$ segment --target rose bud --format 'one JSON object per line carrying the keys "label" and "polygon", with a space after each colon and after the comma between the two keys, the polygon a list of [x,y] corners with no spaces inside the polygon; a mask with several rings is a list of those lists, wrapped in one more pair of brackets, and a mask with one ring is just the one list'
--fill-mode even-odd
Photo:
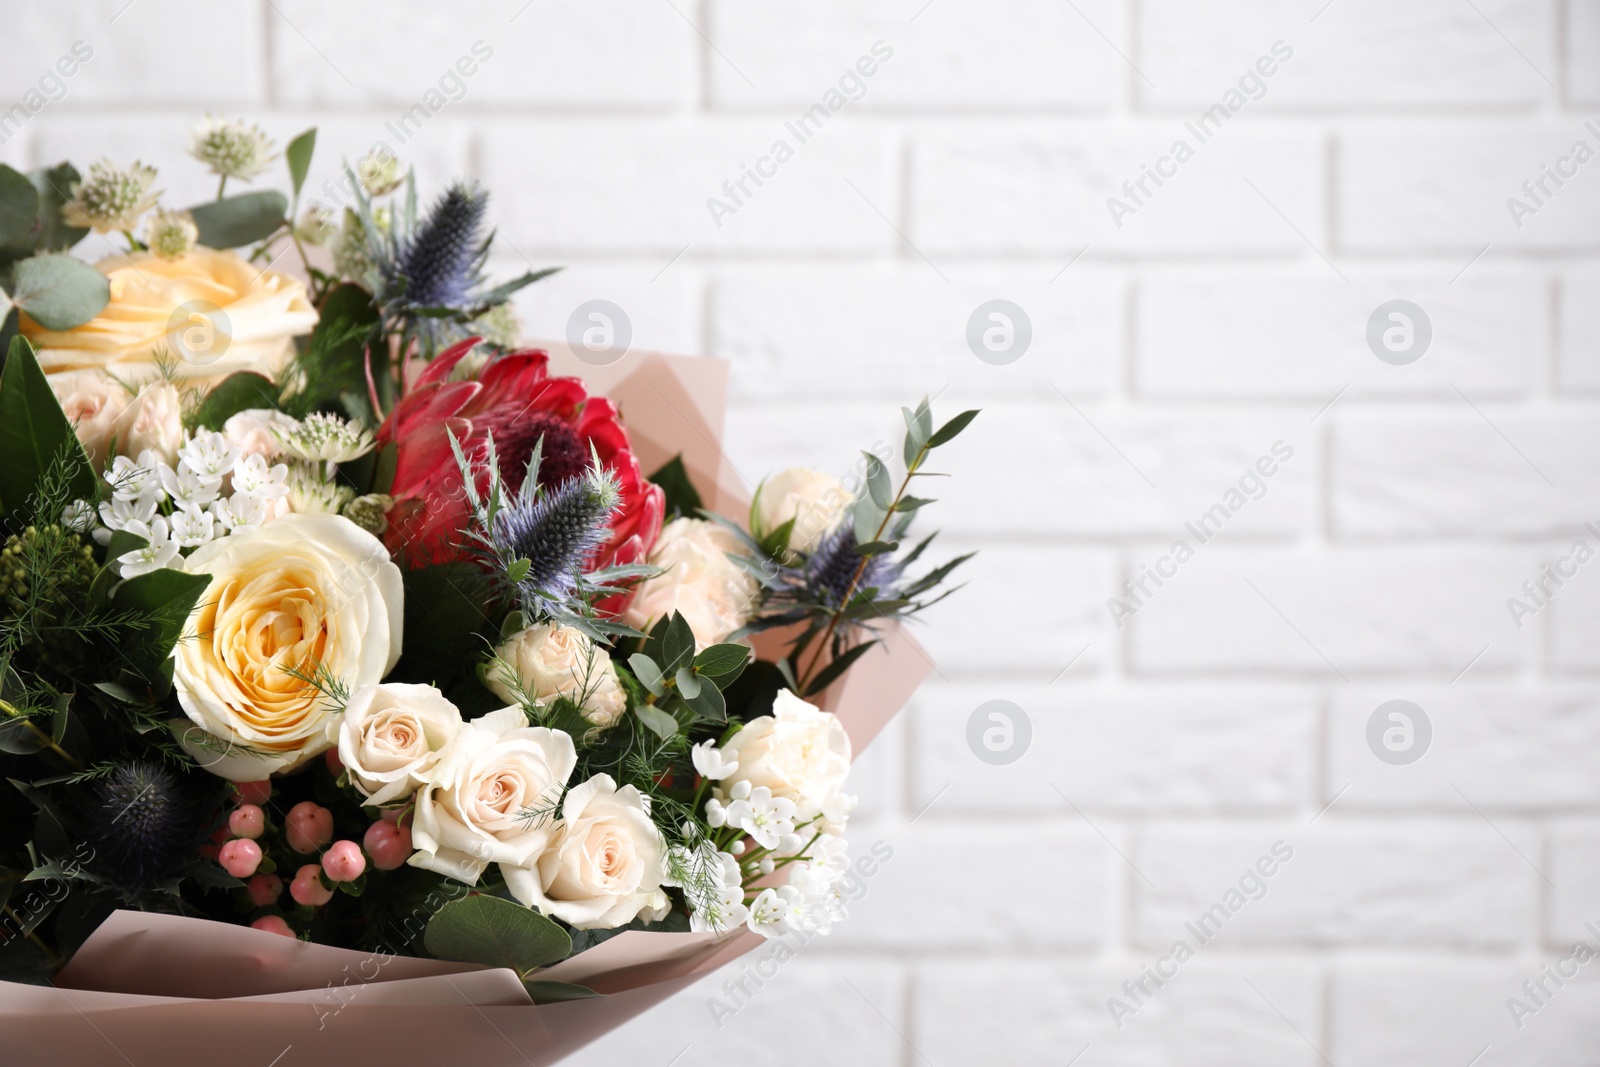
{"label": "rose bud", "polygon": [[219,862],[228,873],[237,878],[247,878],[255,874],[262,860],[262,851],[255,841],[245,838],[233,839],[220,847]]}
{"label": "rose bud", "polygon": [[285,829],[287,841],[291,849],[302,854],[311,853],[329,842],[333,836],[334,825],[331,811],[310,801],[304,801],[291,808],[287,815]]}
{"label": "rose bud", "polygon": [[322,857],[321,863],[322,869],[330,880],[336,882],[349,882],[359,877],[366,869],[366,860],[357,844],[349,840],[340,840],[331,845]]}
{"label": "rose bud", "polygon": [[290,886],[290,896],[299,904],[307,906],[320,906],[332,899],[333,890],[322,885],[319,876],[321,868],[315,864],[308,864],[299,868]]}
{"label": "rose bud", "polygon": [[263,809],[253,803],[242,804],[231,813],[228,820],[228,829],[236,838],[258,839],[265,829],[265,819]]}
{"label": "rose bud", "polygon": [[363,847],[372,858],[373,866],[380,870],[393,870],[405,864],[413,850],[411,832],[409,826],[399,826],[381,820],[372,824],[364,834]]}
{"label": "rose bud", "polygon": [[264,907],[274,904],[280,899],[283,889],[282,879],[275,874],[256,874],[247,881],[246,889],[252,901],[257,907]]}
{"label": "rose bud", "polygon": [[276,915],[267,915],[256,919],[250,924],[251,928],[293,938],[297,938],[296,934],[283,917]]}

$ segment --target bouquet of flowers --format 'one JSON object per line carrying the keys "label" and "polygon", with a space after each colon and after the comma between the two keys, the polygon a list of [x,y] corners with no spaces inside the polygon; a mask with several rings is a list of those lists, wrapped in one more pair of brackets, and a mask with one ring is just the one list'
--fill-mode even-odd
{"label": "bouquet of flowers", "polygon": [[[417,957],[391,974],[437,976],[509,968],[517,1004],[568,1005],[637,987],[616,977],[645,958],[616,947],[627,932],[670,934],[704,965],[731,936],[821,932],[845,916],[851,739],[871,736],[839,707],[848,674],[904,670],[901,624],[941,597],[960,557],[932,566],[912,532],[929,455],[958,434],[977,412],[936,424],[927,401],[906,409],[900,455],[866,453],[849,480],[798,468],[765,478],[745,511],[734,500],[682,419],[717,378],[652,356],[686,400],[616,386],[609,398],[554,370],[550,352],[520,348],[507,298],[549,271],[487,283],[488,194],[456,182],[422,210],[412,176],[381,151],[345,168],[339,210],[299,203],[316,140],[312,129],[284,146],[289,192],[228,190],[262,175],[278,153],[259,128],[210,118],[195,127],[192,154],[218,176],[217,199],[181,211],[163,205],[151,167],[65,164],[24,174],[0,165],[0,537],[0,1013],[54,1012],[18,991],[45,982],[122,992],[105,938],[135,929],[146,965],[183,953],[265,955],[278,934],[306,960]],[[172,992],[169,979],[145,974],[142,1000],[245,994]],[[900,705],[859,711],[880,724]],[[692,428],[714,450],[718,427]],[[688,958],[653,947],[650,961]]]}

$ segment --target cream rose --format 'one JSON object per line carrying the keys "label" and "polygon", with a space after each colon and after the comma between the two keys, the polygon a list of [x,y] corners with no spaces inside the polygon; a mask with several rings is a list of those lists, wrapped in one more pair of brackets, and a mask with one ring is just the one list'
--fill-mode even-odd
{"label": "cream rose", "polygon": [[719,801],[727,801],[728,791],[736,782],[747,781],[754,787],[766,786],[774,797],[784,797],[794,802],[796,825],[818,816],[837,794],[847,775],[852,758],[849,736],[836,716],[802,700],[787,688],[777,693],[772,715],[750,720],[721,747],[724,760],[737,760],[737,771],[717,785],[715,793]]}
{"label": "cream rose", "polygon": [[308,333],[319,319],[301,282],[276,271],[260,269],[233,252],[199,247],[171,262],[142,252],[110,256],[95,266],[110,278],[111,301],[94,319],[68,331],[51,331],[23,316],[20,328],[38,350],[38,361],[47,374],[87,368],[105,369],[122,376],[155,370],[157,357],[174,359],[178,376],[213,380],[242,369],[275,376],[293,352],[293,337]]}
{"label": "cream rose", "polygon": [[128,405],[130,394],[124,386],[101,370],[84,370],[48,376],[49,383],[97,471],[109,463],[115,421]]}
{"label": "cream rose", "polygon": [[614,726],[626,709],[626,699],[609,654],[580,631],[570,626],[542,624],[522,630],[498,648],[484,675],[485,685],[502,699],[515,704],[524,696],[540,704],[563,697],[582,707],[586,719],[600,727]]}
{"label": "cream rose", "polygon": [[618,789],[610,776],[601,773],[569,791],[563,803],[560,823],[536,863],[523,868],[501,866],[508,890],[521,902],[581,929],[607,929],[625,924],[644,913],[647,919],[661,918],[669,904],[661,887],[665,874],[665,846],[646,809],[644,797],[631,785]]}
{"label": "cream rose", "polygon": [[382,806],[408,797],[425,782],[449,744],[465,726],[458,709],[431,685],[387,683],[364,687],[351,695],[337,725],[337,751],[351,782],[372,805]]}
{"label": "cream rose", "polygon": [[722,641],[748,621],[759,587],[754,577],[728,555],[743,548],[737,538],[728,530],[708,520],[681,518],[665,524],[648,561],[665,572],[641,583],[624,616],[626,623],[645,630],[656,620],[680,611],[691,628],[700,649]]}
{"label": "cream rose", "polygon": [[220,431],[230,446],[239,449],[242,455],[258,454],[268,459],[275,458],[285,450],[276,430],[290,431],[298,425],[297,420],[279,411],[268,409],[245,409],[234,414],[225,421]]}
{"label": "cream rose", "polygon": [[178,448],[184,444],[182,420],[182,399],[176,387],[166,381],[156,381],[143,386],[117,417],[112,426],[113,442],[118,454],[135,457],[148,450],[169,465],[176,464]]}
{"label": "cream rose", "polygon": [[500,863],[503,873],[528,865],[543,851],[555,831],[555,805],[576,765],[576,751],[570,736],[561,731],[529,726],[521,706],[511,706],[472,720],[456,737],[417,795],[412,830],[415,852],[407,863],[474,885],[490,862]]}
{"label": "cream rose", "polygon": [[299,676],[316,670],[356,691],[379,682],[398,660],[402,642],[403,594],[401,574],[378,539],[340,516],[295,514],[268,521],[248,534],[219,538],[199,547],[183,564],[188,573],[212,575],[174,651],[174,684],[181,706],[193,724],[179,739],[207,770],[235,781],[258,780],[293,767],[333,745],[329,725],[334,707],[325,692]]}
{"label": "cream rose", "polygon": [[787,544],[793,551],[808,553],[814,550],[825,534],[835,527],[851,505],[853,497],[836,477],[810,468],[794,467],[772,474],[759,485],[752,507],[751,529],[761,539],[788,521],[795,521]]}

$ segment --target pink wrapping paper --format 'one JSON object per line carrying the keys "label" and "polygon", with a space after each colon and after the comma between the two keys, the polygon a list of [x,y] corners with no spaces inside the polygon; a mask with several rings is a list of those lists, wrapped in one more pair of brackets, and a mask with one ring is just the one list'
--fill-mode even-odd
{"label": "pink wrapping paper", "polygon": [[[261,1067],[346,1063],[545,1067],[556,1062],[760,944],[763,939],[745,929],[721,935],[629,931],[538,973],[537,978],[587,985],[603,997],[535,1007],[512,970],[353,951],[297,941],[235,924],[118,910],[90,937],[50,988],[0,982],[0,1067],[78,1067],[102,1064],[135,1067],[211,1067],[219,1063]],[[586,367],[561,344],[551,344],[553,371],[583,377],[593,391],[617,400],[644,470],[652,471],[679,453],[710,509],[741,517],[751,494],[721,451],[728,365],[716,359],[633,353],[612,367]],[[879,644],[823,695],[822,704],[841,718],[857,756],[904,705],[934,667],[924,650],[898,625],[888,625]],[[770,658],[781,644],[779,635],[764,635],[757,648]]]}

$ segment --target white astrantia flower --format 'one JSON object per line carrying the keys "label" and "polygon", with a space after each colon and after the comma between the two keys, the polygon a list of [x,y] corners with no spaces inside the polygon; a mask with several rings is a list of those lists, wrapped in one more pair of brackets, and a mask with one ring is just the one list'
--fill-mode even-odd
{"label": "white astrantia flower", "polygon": [[193,548],[212,540],[216,533],[216,524],[214,515],[209,512],[191,508],[181,508],[170,514],[171,538],[183,548]]}
{"label": "white astrantia flower", "polygon": [[739,765],[737,760],[727,758],[726,754],[716,746],[715,741],[707,740],[692,747],[691,752],[692,763],[699,774],[704,778],[710,780],[720,780],[737,771]]}
{"label": "white astrantia flower", "polygon": [[146,243],[151,253],[162,260],[173,261],[180,259],[189,253],[197,243],[198,229],[190,212],[157,208],[146,220]]}
{"label": "white astrantia flower", "polygon": [[286,452],[298,459],[308,461],[349,462],[371,451],[375,443],[373,433],[350,421],[328,413],[316,412],[292,426],[278,425],[271,428]]}
{"label": "white astrantia flower", "polygon": [[288,491],[287,496],[291,509],[296,512],[338,514],[354,497],[354,490],[322,476],[317,465],[296,461],[289,469],[287,480]]}
{"label": "white astrantia flower", "polygon": [[384,196],[398,188],[403,178],[398,159],[393,154],[381,149],[375,149],[363,157],[357,164],[357,175],[368,196],[374,198]]}
{"label": "white astrantia flower", "polygon": [[287,483],[288,469],[286,464],[269,465],[265,458],[257,454],[244,456],[235,466],[232,473],[234,494],[242,493],[258,499],[269,499],[287,496],[290,490]]}
{"label": "white astrantia flower", "polygon": [[221,479],[233,470],[241,454],[240,449],[234,446],[223,433],[202,430],[191,437],[177,452],[178,460],[200,477]]}
{"label": "white astrantia flower", "polygon": [[177,542],[170,539],[167,522],[164,517],[158,516],[147,525],[142,523],[130,524],[125,529],[147,539],[147,546],[124,554],[118,559],[118,571],[123,578],[131,578],[170,566],[179,555],[180,546]]}
{"label": "white astrantia flower", "polygon": [[295,234],[303,243],[318,247],[325,245],[336,235],[337,229],[332,212],[327,209],[313,205],[305,209],[295,227]]}
{"label": "white astrantia flower", "polygon": [[258,174],[276,157],[273,143],[266,133],[257,125],[240,120],[221,119],[208,115],[191,127],[191,155],[209,166],[215,175],[249,180]]}
{"label": "white astrantia flower", "polygon": [[92,228],[101,233],[132,230],[141,216],[157,203],[160,193],[149,191],[156,177],[156,170],[136,162],[126,170],[117,167],[108,160],[103,159],[91,165],[87,174],[68,189],[72,199],[61,208],[62,217],[71,225]]}
{"label": "white astrantia flower", "polygon": [[726,805],[726,824],[743,830],[763,848],[769,850],[778,848],[783,838],[794,833],[795,804],[786,797],[775,797],[767,786],[752,787],[747,781],[739,781],[730,790],[731,802]]}

